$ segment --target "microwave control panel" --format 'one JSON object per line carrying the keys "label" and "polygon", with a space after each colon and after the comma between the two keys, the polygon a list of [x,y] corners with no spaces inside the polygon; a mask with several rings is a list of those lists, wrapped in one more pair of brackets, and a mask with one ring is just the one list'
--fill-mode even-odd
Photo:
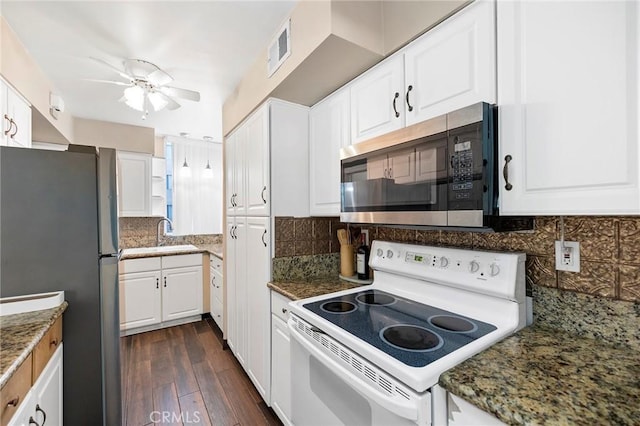
{"label": "microwave control panel", "polygon": [[451,162],[452,169],[451,173],[452,179],[452,189],[454,192],[454,198],[457,200],[469,199],[472,195],[473,183],[473,154],[471,141],[465,141],[454,143],[454,151],[452,155]]}

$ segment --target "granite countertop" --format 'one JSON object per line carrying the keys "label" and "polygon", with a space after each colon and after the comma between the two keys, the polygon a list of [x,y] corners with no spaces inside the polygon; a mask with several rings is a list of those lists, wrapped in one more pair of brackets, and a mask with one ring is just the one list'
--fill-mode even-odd
{"label": "granite countertop", "polygon": [[293,300],[297,300],[310,297],[318,296],[330,293],[349,289],[359,287],[359,285],[339,279],[337,276],[328,276],[326,277],[314,277],[306,279],[276,281],[268,283],[268,287],[281,294]]}
{"label": "granite countertop", "polygon": [[442,375],[439,382],[442,387],[487,412],[491,413],[507,424],[574,424],[595,425],[600,424],[637,425],[640,420],[640,353],[633,348],[613,345],[589,338],[575,335],[564,331],[533,326],[522,330],[462,363]]}
{"label": "granite countertop", "polygon": [[0,388],[2,388],[22,363],[28,356],[53,324],[62,314],[66,309],[68,305],[66,301],[60,306],[50,309],[4,316],[0,316]]}
{"label": "granite countertop", "polygon": [[223,245],[221,244],[207,244],[205,245],[198,245],[198,247],[202,249],[204,252],[208,252],[213,255],[221,259],[223,259]]}
{"label": "granite countertop", "polygon": [[[196,246],[194,249],[188,250],[183,249],[178,249],[175,251],[168,251],[164,250],[160,252],[131,253],[124,252],[120,259],[121,260],[144,258],[165,256],[182,255],[205,253],[210,253],[222,259],[223,259],[223,248],[222,244],[204,244]],[[164,247],[172,247],[170,246],[161,246]]]}

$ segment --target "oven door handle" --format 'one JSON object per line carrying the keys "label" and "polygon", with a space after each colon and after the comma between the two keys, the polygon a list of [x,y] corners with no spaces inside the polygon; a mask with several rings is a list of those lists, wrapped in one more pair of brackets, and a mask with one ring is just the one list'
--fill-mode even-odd
{"label": "oven door handle", "polygon": [[381,406],[397,415],[413,421],[417,421],[419,409],[415,404],[409,401],[405,402],[401,402],[390,400],[388,396],[377,390],[362,378],[357,376],[327,355],[322,352],[317,350],[296,328],[290,319],[287,324],[290,331],[290,335],[305,349],[320,362],[333,371],[347,384],[355,391],[375,402]]}

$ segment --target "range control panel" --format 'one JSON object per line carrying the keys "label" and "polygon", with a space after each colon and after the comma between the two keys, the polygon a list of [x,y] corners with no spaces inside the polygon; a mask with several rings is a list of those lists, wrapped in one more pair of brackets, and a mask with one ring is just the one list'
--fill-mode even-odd
{"label": "range control panel", "polygon": [[434,281],[438,283],[485,293],[512,299],[519,299],[524,290],[517,287],[524,286],[524,268],[525,254],[519,253],[505,253],[416,245],[387,242],[376,240],[373,244],[370,264],[371,268],[404,275],[408,275],[427,281]]}

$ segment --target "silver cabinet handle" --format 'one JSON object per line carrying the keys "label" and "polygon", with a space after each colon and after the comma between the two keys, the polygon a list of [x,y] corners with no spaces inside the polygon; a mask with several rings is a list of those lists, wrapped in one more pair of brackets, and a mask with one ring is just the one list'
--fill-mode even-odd
{"label": "silver cabinet handle", "polygon": [[394,97],[392,102],[394,113],[395,111],[395,117],[398,118],[400,117],[400,113],[398,111],[396,105],[396,101],[399,97],[400,96],[399,92],[395,92]]}
{"label": "silver cabinet handle", "polygon": [[264,194],[267,188],[268,187],[264,186],[261,193],[261,197],[263,201],[264,204],[268,203],[267,202],[265,198]]}
{"label": "silver cabinet handle", "polygon": [[10,132],[11,134],[11,130],[13,126],[13,121],[6,113],[4,116],[4,119],[6,119],[9,125],[8,129],[4,131],[4,133],[5,135],[9,135]]}
{"label": "silver cabinet handle", "polygon": [[512,160],[512,156],[510,155],[506,155],[504,161],[505,159],[505,163],[503,169],[503,176],[506,184],[505,185],[505,189],[508,191],[512,190],[513,186],[509,181],[508,170],[508,165],[511,161]]}
{"label": "silver cabinet handle", "polygon": [[41,413],[42,413],[43,418],[42,422],[42,426],[44,426],[46,423],[46,417],[47,419],[46,413],[39,405],[38,403],[36,406],[36,413],[40,412]]}
{"label": "silver cabinet handle", "polygon": [[263,243],[265,247],[267,247],[267,243],[265,241],[264,237],[266,236],[267,232],[267,230],[265,229],[262,235],[261,240],[262,238],[262,243]]}
{"label": "silver cabinet handle", "polygon": [[409,99],[409,95],[413,88],[413,86],[411,85],[409,85],[407,90],[405,100],[406,98],[406,103],[408,107],[408,110],[409,112],[413,111],[413,106],[411,106]]}
{"label": "silver cabinet handle", "polygon": [[15,125],[15,130],[10,136],[10,138],[14,138],[18,132],[18,126],[16,122],[12,119],[10,120],[13,125]]}

